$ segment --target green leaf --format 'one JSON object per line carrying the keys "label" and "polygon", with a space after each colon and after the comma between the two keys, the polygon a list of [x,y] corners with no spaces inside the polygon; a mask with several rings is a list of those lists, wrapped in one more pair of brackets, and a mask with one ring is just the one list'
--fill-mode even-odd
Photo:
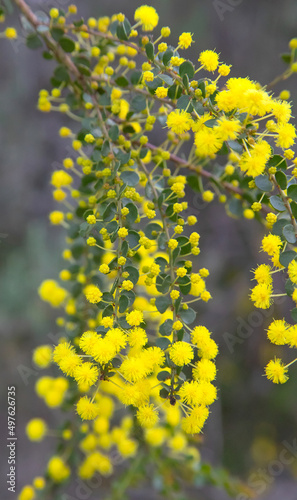
{"label": "green leaf", "polygon": [[51,29],[51,35],[54,40],[58,42],[62,38],[64,34],[64,30],[60,28],[55,27]]}
{"label": "green leaf", "polygon": [[283,227],[288,224],[288,220],[286,219],[279,219],[273,226],[272,230],[272,234],[282,237],[283,235]]}
{"label": "green leaf", "polygon": [[159,393],[159,396],[163,399],[167,399],[169,394],[169,389],[163,388],[162,388]]}
{"label": "green leaf", "polygon": [[140,112],[146,109],[146,101],[145,97],[141,95],[138,95],[134,97],[131,102],[131,110],[135,111],[136,112]]}
{"label": "green leaf", "polygon": [[117,141],[117,140],[119,136],[119,129],[117,125],[114,125],[110,127],[109,132],[108,134],[110,138],[113,142]]}
{"label": "green leaf", "polygon": [[159,74],[158,77],[159,78],[168,85],[170,86],[172,85],[174,81],[169,75],[163,74]]}
{"label": "green leaf", "polygon": [[293,201],[297,201],[297,184],[293,184],[288,187],[287,192],[288,197],[292,199]]}
{"label": "green leaf", "polygon": [[112,305],[107,305],[109,306],[105,307],[102,313],[102,317],[104,318],[105,317],[112,316],[114,310]]}
{"label": "green leaf", "polygon": [[161,314],[163,314],[171,304],[171,300],[169,296],[164,295],[162,296],[158,296],[155,301],[155,303],[156,307]]}
{"label": "green leaf", "polygon": [[171,99],[177,99],[181,96],[182,92],[182,88],[181,86],[173,85],[168,89],[168,97]]}
{"label": "green leaf", "polygon": [[154,45],[150,42],[149,42],[145,45],[145,49],[147,57],[149,61],[153,61],[154,59]]}
{"label": "green leaf", "polygon": [[129,209],[129,213],[126,217],[126,220],[129,222],[127,223],[133,224],[138,217],[138,210],[136,206],[131,202],[125,205],[125,207]]}
{"label": "green leaf", "polygon": [[155,240],[158,236],[161,231],[163,230],[161,225],[153,222],[152,222],[148,224],[147,225],[144,229],[145,236],[150,239],[151,239]]}
{"label": "green leaf", "polygon": [[295,289],[295,286],[290,279],[288,279],[285,284],[285,290],[287,294],[287,295],[292,296],[293,293]]}
{"label": "green leaf", "polygon": [[187,183],[193,190],[197,192],[201,192],[201,191],[198,180],[198,175],[189,175],[191,176],[187,176]]}
{"label": "green leaf", "polygon": [[281,212],[286,210],[286,208],[283,202],[279,196],[273,195],[275,196],[271,196],[269,200],[273,208],[278,211]]}
{"label": "green leaf", "polygon": [[290,64],[291,62],[291,54],[289,53],[283,53],[282,55],[281,53],[281,58],[286,64]]}
{"label": "green leaf", "polygon": [[212,128],[217,125],[217,120],[215,119],[210,119],[206,121],[205,120],[204,125],[210,128]]}
{"label": "green leaf", "polygon": [[137,268],[131,266],[127,266],[124,268],[124,272],[128,272],[129,276],[128,279],[135,285],[137,284],[139,277],[139,273],[137,269]]}
{"label": "green leaf", "polygon": [[28,48],[33,49],[38,49],[43,46],[42,42],[36,33],[31,33],[33,34],[29,34],[26,39],[26,44]]}
{"label": "green leaf", "polygon": [[65,52],[70,53],[74,51],[75,49],[75,44],[73,40],[67,37],[62,37],[59,39],[59,43],[62,48]]}
{"label": "green leaf", "polygon": [[70,78],[69,79],[69,75],[65,67],[63,66],[59,66],[55,69],[54,74],[54,78],[61,83],[64,82],[68,82]]}
{"label": "green leaf", "polygon": [[124,26],[121,22],[117,27],[116,30],[117,37],[121,40],[127,41],[128,39],[128,38],[125,27]]}
{"label": "green leaf", "polygon": [[285,267],[287,267],[289,263],[297,257],[297,253],[294,251],[286,251],[282,253],[281,252],[279,259],[280,263]]}
{"label": "green leaf", "polygon": [[127,309],[129,306],[129,300],[127,296],[125,295],[121,295],[119,301],[119,311],[120,313],[124,313]]}
{"label": "green leaf", "polygon": [[157,376],[157,379],[160,381],[165,381],[171,378],[171,376],[170,372],[164,370],[164,371],[159,372]]}
{"label": "green leaf", "polygon": [[162,273],[158,275],[156,279],[156,287],[159,292],[163,294],[168,292],[169,288],[171,284],[171,279],[170,275],[163,273]]}
{"label": "green leaf", "polygon": [[50,52],[44,51],[43,54],[42,53],[44,59],[48,60],[52,60],[53,58],[53,56]]}
{"label": "green leaf", "polygon": [[193,323],[195,321],[196,317],[196,313],[193,309],[189,308],[185,310],[183,309],[180,310],[179,315],[184,323],[189,324]]}
{"label": "green leaf", "polygon": [[139,180],[139,175],[134,171],[127,171],[129,170],[121,172],[120,176],[122,181],[129,186],[135,186],[138,184]]}
{"label": "green leaf", "polygon": [[182,95],[178,100],[176,105],[177,109],[184,110],[185,110],[190,113],[193,111],[193,107],[190,102],[191,100],[190,96],[186,95]]}
{"label": "green leaf", "polygon": [[179,278],[178,282],[180,289],[181,293],[184,295],[188,295],[191,289],[191,282],[187,276],[186,276],[182,278]]}
{"label": "green leaf", "polygon": [[115,82],[118,86],[123,87],[125,87],[129,85],[129,81],[123,76],[118,76],[120,77],[116,78]]}
{"label": "green leaf", "polygon": [[[279,172],[276,172],[275,177],[278,184],[282,190],[285,190],[287,186],[287,178],[285,174],[281,171],[277,171]],[[296,187],[297,189],[297,184]]]}
{"label": "green leaf", "polygon": [[[297,308],[295,308],[291,310],[291,314],[293,321],[297,322]],[[163,373],[162,371],[161,373]]]}
{"label": "green leaf", "polygon": [[268,176],[266,175],[260,175],[256,177],[255,178],[254,180],[256,185],[261,191],[267,192],[271,191],[273,189],[273,185]]}
{"label": "green leaf", "polygon": [[287,224],[283,229],[283,235],[287,242],[293,244],[296,242],[296,237],[294,227],[293,228],[292,224]]}
{"label": "green leaf", "polygon": [[139,233],[133,230],[129,230],[128,235],[126,238],[128,242],[130,249],[132,249],[138,246],[140,237]]}
{"label": "green leaf", "polygon": [[290,205],[294,218],[297,219],[297,203],[293,201],[293,202],[290,203]]}
{"label": "green leaf", "polygon": [[193,64],[189,61],[184,61],[179,67],[179,73],[182,78],[185,75],[187,75],[190,79],[194,77],[195,71]]}
{"label": "green leaf", "polygon": [[271,167],[276,167],[286,171],[287,168],[287,163],[285,159],[280,155],[274,155],[269,159],[268,164],[268,166]]}
{"label": "green leaf", "polygon": [[188,91],[189,87],[189,77],[185,74],[182,78],[183,84],[186,90],[187,89]]}
{"label": "green leaf", "polygon": [[227,142],[228,146],[234,151],[240,154],[242,153],[243,147],[238,141],[234,140],[230,140],[228,141]]}
{"label": "green leaf", "polygon": [[168,264],[167,260],[162,257],[158,257],[155,259],[155,263],[160,266],[161,272],[164,273],[165,269]]}
{"label": "green leaf", "polygon": [[162,337],[158,338],[157,338],[155,342],[156,346],[161,348],[162,350],[166,350],[169,346],[171,343],[169,339]]}
{"label": "green leaf", "polygon": [[173,320],[169,319],[168,318],[165,322],[160,325],[159,331],[160,335],[167,336],[171,335],[172,332]]}
{"label": "green leaf", "polygon": [[226,210],[230,215],[238,218],[242,216],[243,212],[242,204],[240,200],[233,198],[227,203],[226,208]]}
{"label": "green leaf", "polygon": [[115,203],[113,202],[111,202],[106,208],[104,212],[102,217],[104,221],[110,221],[114,218],[117,211],[117,207]]}
{"label": "green leaf", "polygon": [[168,65],[170,61],[172,56],[173,56],[173,52],[169,47],[165,52],[163,56],[163,63],[166,67]]}
{"label": "green leaf", "polygon": [[131,83],[134,85],[136,85],[140,83],[142,76],[142,72],[140,71],[135,71],[131,74],[130,79]]}

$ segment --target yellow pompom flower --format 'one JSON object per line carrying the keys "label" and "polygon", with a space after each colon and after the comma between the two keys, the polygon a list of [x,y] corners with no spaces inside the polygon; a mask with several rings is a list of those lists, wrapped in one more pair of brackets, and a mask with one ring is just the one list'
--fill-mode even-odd
{"label": "yellow pompom flower", "polygon": [[197,362],[197,363],[193,369],[193,376],[194,380],[202,380],[208,382],[210,382],[214,380],[216,376],[216,368],[215,363],[208,359],[204,358]]}
{"label": "yellow pompom flower", "polygon": [[279,253],[280,248],[282,244],[281,238],[277,235],[269,234],[262,239],[262,247],[261,245],[262,250],[270,256],[272,256]]}
{"label": "yellow pompom flower", "polygon": [[221,149],[223,142],[219,133],[214,129],[209,128],[205,127],[195,134],[195,144],[197,148],[196,152],[197,156],[204,157],[211,156]]}
{"label": "yellow pompom flower", "polygon": [[290,147],[294,144],[296,135],[296,130],[293,124],[290,123],[280,124],[277,130],[277,134],[276,145],[284,149],[286,149]]}
{"label": "yellow pompom flower", "polygon": [[137,412],[137,418],[142,427],[148,428],[152,427],[157,423],[158,419],[158,414],[156,410],[152,404],[148,405],[145,405],[140,407]]}
{"label": "yellow pompom flower", "polygon": [[59,225],[60,223],[64,221],[64,213],[60,211],[54,211],[49,214],[49,217],[51,224],[55,225]]}
{"label": "yellow pompom flower", "polygon": [[153,7],[147,5],[143,5],[136,9],[134,16],[135,21],[139,21],[142,26],[143,31],[151,31],[157,26],[159,19],[159,17],[156,11]]}
{"label": "yellow pompom flower", "polygon": [[126,320],[130,326],[138,326],[144,321],[143,314],[140,310],[134,310],[129,313],[126,314]]}
{"label": "yellow pompom flower", "polygon": [[169,349],[169,356],[172,361],[178,366],[183,366],[191,362],[194,356],[194,353],[192,347],[186,342],[182,341],[178,341],[173,344]]}
{"label": "yellow pompom flower", "polygon": [[297,261],[295,260],[293,260],[289,263],[288,268],[288,275],[291,281],[295,284],[297,283]]}
{"label": "yellow pompom flower", "polygon": [[251,299],[254,303],[255,307],[263,309],[268,309],[270,306],[272,302],[271,297],[272,292],[272,288],[271,285],[263,284],[257,284],[251,291]]}
{"label": "yellow pompom flower", "polygon": [[168,92],[168,88],[163,87],[165,86],[162,86],[158,87],[155,91],[155,95],[159,98],[163,98],[167,97]]}
{"label": "yellow pompom flower", "polygon": [[16,39],[17,37],[17,32],[15,28],[11,27],[7,27],[5,30],[5,37],[8,39]]}
{"label": "yellow pompom flower", "polygon": [[214,51],[210,50],[206,50],[202,52],[201,52],[198,60],[203,67],[208,71],[212,72],[216,70],[218,66],[219,59],[219,55]]}
{"label": "yellow pompom flower", "polygon": [[179,134],[179,135],[184,133],[191,129],[192,121],[191,115],[187,112],[184,110],[178,110],[180,109],[173,111],[168,115],[167,121],[167,125],[174,133]]}
{"label": "yellow pompom flower", "polygon": [[286,382],[288,380],[287,371],[288,371],[286,367],[282,362],[281,359],[276,358],[273,360],[269,361],[265,369],[266,377],[274,383],[278,383],[282,384]]}
{"label": "yellow pompom flower", "polygon": [[195,434],[201,432],[202,429],[204,424],[207,419],[209,414],[209,409],[205,406],[200,406],[193,408],[190,414],[186,417],[182,419],[182,427],[184,431],[188,434]]}
{"label": "yellow pompom flower", "polygon": [[92,402],[90,398],[86,396],[80,398],[76,406],[76,409],[79,416],[84,420],[93,420],[98,416],[99,412],[99,407],[96,403]]}
{"label": "yellow pompom flower", "polygon": [[17,500],[33,500],[37,497],[35,497],[35,492],[34,488],[30,485],[25,485],[21,490],[17,498]]}
{"label": "yellow pompom flower", "polygon": [[107,364],[113,359],[116,354],[116,348],[111,341],[107,338],[99,338],[91,350],[90,353],[94,359],[96,361],[102,365],[106,365]]}
{"label": "yellow pompom flower", "polygon": [[265,264],[261,264],[255,269],[254,274],[254,278],[260,285],[260,283],[268,285],[272,283],[271,271],[271,267],[270,266]]}
{"label": "yellow pompom flower", "polygon": [[38,292],[42,300],[50,303],[52,307],[58,307],[62,305],[68,295],[67,291],[63,288],[59,286],[57,282],[53,280],[46,280],[41,283]]}
{"label": "yellow pompom flower", "polygon": [[38,366],[41,368],[45,368],[49,366],[51,362],[52,358],[52,354],[53,348],[49,345],[41,345],[34,350],[33,355],[33,362]]}
{"label": "yellow pompom flower", "polygon": [[45,421],[39,418],[37,418],[29,421],[26,427],[26,433],[28,437],[31,441],[41,441],[44,437],[46,435],[47,429],[47,425]]}
{"label": "yellow pompom flower", "polygon": [[186,49],[191,46],[193,40],[192,38],[192,34],[188,32],[183,32],[179,37],[179,47],[183,49]]}
{"label": "yellow pompom flower", "polygon": [[289,325],[284,321],[286,320],[274,320],[269,326],[267,332],[267,336],[269,340],[273,343],[277,345],[285,345],[287,342],[287,337],[288,329]]}
{"label": "yellow pompom flower", "polygon": [[89,362],[85,362],[76,367],[73,373],[73,375],[74,379],[79,383],[77,384],[82,384],[88,388],[92,386],[97,380],[99,375],[98,368],[91,363]]}
{"label": "yellow pompom flower", "polygon": [[101,266],[100,264],[99,271],[104,274],[108,274],[110,271],[110,269],[108,265],[106,264],[102,264]]}
{"label": "yellow pompom flower", "polygon": [[57,456],[53,456],[50,460],[48,464],[47,469],[49,475],[52,480],[57,483],[65,481],[70,475],[70,468],[65,463],[61,457]]}
{"label": "yellow pompom flower", "polygon": [[84,289],[84,293],[86,298],[90,303],[95,304],[101,301],[102,293],[96,285],[90,284],[91,285],[87,285]]}

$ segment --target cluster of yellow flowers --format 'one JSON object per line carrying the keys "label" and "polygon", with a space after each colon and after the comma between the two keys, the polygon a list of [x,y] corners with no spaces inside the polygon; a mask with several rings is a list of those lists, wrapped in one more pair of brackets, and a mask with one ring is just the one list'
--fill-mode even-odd
{"label": "cluster of yellow flowers", "polygon": [[[59,273],[59,281],[46,279],[39,288],[40,297],[56,308],[63,308],[65,314],[56,320],[62,335],[56,346],[42,345],[33,354],[34,363],[44,369],[54,362],[64,374],[61,378],[41,377],[36,384],[37,393],[49,407],[73,408],[79,416],[60,433],[61,449],[68,449],[79,428],[79,448],[84,453],[77,470],[80,478],[89,479],[96,473],[107,475],[113,472],[112,452],[116,449],[123,459],[135,456],[142,442],[152,448],[161,448],[171,455],[190,455],[196,462],[200,458],[190,436],[201,432],[218,393],[213,383],[216,376],[215,360],[218,350],[209,330],[196,322],[196,311],[189,305],[212,299],[205,282],[210,272],[205,268],[197,269],[196,257],[200,254],[200,234],[192,230],[198,219],[185,199],[188,188],[199,191],[204,202],[209,203],[217,196],[230,215],[243,215],[246,219],[259,218],[265,204],[280,212],[287,210],[290,217],[283,225],[273,210],[267,214],[265,224],[272,232],[262,240],[262,249],[271,259],[272,267],[262,263],[255,271],[256,284],[250,296],[258,308],[269,308],[273,297],[272,273],[283,268],[284,238],[291,242],[297,194],[294,189],[297,175],[297,161],[292,150],[296,135],[295,127],[290,123],[291,113],[288,92],[276,97],[256,82],[246,78],[228,78],[231,67],[220,61],[220,55],[214,50],[203,50],[197,57],[197,67],[179,53],[193,45],[192,33],[181,33],[175,47],[165,41],[171,34],[170,27],[162,27],[155,41],[146,34],[157,27],[160,18],[153,7],[144,4],[136,10],[132,27],[123,13],[97,19],[92,17],[84,23],[70,19],[78,10],[71,4],[66,12],[52,7],[48,27],[55,41],[48,42],[47,30],[36,31],[50,49],[44,54],[49,60],[54,56],[60,63],[54,72],[51,90],[41,89],[37,108],[44,113],[57,111],[74,121],[74,125],[60,127],[59,136],[67,141],[68,155],[52,174],[53,199],[59,206],[49,214],[50,224],[66,229],[65,267]],[[70,469],[61,452],[49,460],[46,478],[55,483],[63,483],[70,475]],[[267,335],[276,343],[295,344],[294,328],[276,320]],[[27,432],[30,439],[38,441],[50,433],[44,420],[34,419],[28,423]],[[285,382],[287,368],[276,359],[266,367],[267,376],[277,382]],[[31,485],[27,485],[19,495],[19,500],[32,500],[38,488],[46,487],[39,477]],[[297,283],[296,262],[293,255],[288,270],[291,283]],[[178,154],[183,145],[190,141],[188,156]],[[14,28],[6,28],[5,37],[16,38]],[[287,160],[292,160],[292,176],[286,176]],[[129,407],[131,415],[124,411],[117,417],[114,409]],[[152,131],[161,139],[155,146],[150,135]],[[209,180],[212,189],[204,189],[203,179]],[[279,189],[277,196],[265,195],[274,188]],[[273,154],[272,143],[282,154]],[[290,72],[297,71],[292,61]],[[142,58],[141,71],[136,67]]]}

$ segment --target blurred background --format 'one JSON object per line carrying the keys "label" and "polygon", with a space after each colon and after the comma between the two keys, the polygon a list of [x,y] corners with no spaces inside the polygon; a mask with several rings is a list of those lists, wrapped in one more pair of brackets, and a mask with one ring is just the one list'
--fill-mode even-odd
{"label": "blurred background", "polygon": [[[38,415],[54,426],[59,417],[56,411],[51,411],[35,396],[34,386],[38,373],[31,363],[32,349],[41,343],[47,343],[56,330],[54,312],[38,299],[37,288],[43,279],[58,277],[58,269],[62,267],[63,232],[48,225],[48,213],[54,207],[49,186],[50,173],[66,154],[65,143],[57,136],[59,127],[66,124],[60,114],[42,114],[35,108],[40,88],[47,88],[53,65],[42,59],[40,52],[27,49],[22,34],[16,42],[1,41],[0,72],[0,166],[1,170],[0,197],[0,274],[1,298],[0,307],[1,329],[1,396],[3,401],[0,424],[6,430],[6,397],[8,384],[17,386],[18,482],[20,487],[43,470],[52,443],[49,438],[41,447],[28,442],[24,434],[25,422]],[[251,494],[262,499],[277,500],[281,494],[286,500],[296,500],[297,452],[296,412],[297,368],[292,366],[290,380],[283,386],[272,385],[263,376],[263,367],[271,357],[279,354],[289,361],[295,356],[271,346],[266,339],[265,329],[272,318],[289,317],[282,299],[268,311],[254,310],[248,298],[251,275],[250,270],[264,259],[258,252],[263,229],[256,221],[230,219],[214,202],[205,208],[198,194],[188,200],[193,213],[198,216],[198,230],[201,235],[201,250],[198,266],[210,268],[209,288],[214,298],[200,313],[201,322],[212,331],[220,347],[218,385],[220,394],[204,433],[201,451],[203,460],[226,467],[232,475],[250,483]],[[289,39],[297,36],[297,0],[272,0],[260,2],[256,0],[152,0],[148,3],[156,8],[160,17],[159,26],[170,26],[172,30],[170,41],[175,44],[181,31],[191,31],[194,35],[195,44],[187,52],[187,57],[195,61],[202,49],[216,49],[225,63],[232,64],[232,76],[247,76],[266,85],[286,68],[279,55],[287,51]],[[137,0],[84,0],[77,3],[80,15],[99,17],[121,11],[132,21],[134,10],[144,2]],[[68,0],[28,0],[29,5],[35,10],[47,10],[52,7],[67,8]],[[229,497],[213,488],[193,491],[195,499],[222,500]],[[297,100],[297,79],[293,77],[287,82],[275,87],[276,96],[283,88],[290,89],[292,101]],[[8,19],[8,25],[14,25],[23,33],[15,11]],[[1,454],[1,470],[6,471],[6,453]],[[4,488],[2,499],[13,498]],[[263,478],[260,483],[254,480],[259,475]]]}

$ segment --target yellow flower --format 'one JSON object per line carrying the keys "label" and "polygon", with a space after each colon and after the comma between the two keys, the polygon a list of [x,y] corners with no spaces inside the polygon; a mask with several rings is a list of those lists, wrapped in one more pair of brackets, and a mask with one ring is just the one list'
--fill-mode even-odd
{"label": "yellow flower", "polygon": [[209,50],[208,50],[201,52],[198,60],[201,64],[206,70],[211,72],[215,71],[218,66],[219,58],[219,56],[215,51]]}
{"label": "yellow flower", "polygon": [[185,32],[181,34],[179,38],[179,47],[183,49],[187,49],[191,45],[193,40],[192,38],[192,34],[188,32]]}
{"label": "yellow flower", "polygon": [[137,412],[137,418],[140,423],[142,427],[148,428],[152,427],[157,423],[158,419],[158,414],[156,410],[153,405],[144,405],[139,408]]}
{"label": "yellow flower", "polygon": [[85,397],[80,398],[76,406],[77,412],[83,420],[93,420],[98,416],[99,412],[99,406],[95,403],[90,400],[87,396],[83,396]]}
{"label": "yellow flower", "polygon": [[274,383],[281,383],[281,384],[285,383],[288,379],[287,373],[287,369],[280,359],[276,358],[273,360],[269,361],[265,369],[266,377]]}
{"label": "yellow flower", "polygon": [[90,284],[91,285],[87,285],[84,289],[84,293],[88,301],[93,304],[100,302],[102,295],[102,293],[96,285]]}
{"label": "yellow flower", "polygon": [[190,363],[194,356],[194,353],[192,348],[187,342],[181,341],[177,341],[179,342],[176,342],[170,347],[169,352],[169,356],[172,361],[178,366],[183,366],[186,364]]}
{"label": "yellow flower", "polygon": [[143,31],[151,31],[157,26],[159,19],[159,17],[156,11],[153,7],[147,5],[143,5],[136,9],[134,16],[135,21],[139,21],[141,23]]}
{"label": "yellow flower", "polygon": [[167,122],[167,126],[175,133],[180,135],[189,130],[190,130],[192,124],[192,120],[191,115],[184,110],[178,110],[180,109],[173,111],[168,115]]}
{"label": "yellow flower", "polygon": [[45,435],[47,431],[47,425],[45,421],[41,419],[37,418],[29,421],[26,427],[26,433],[28,437],[31,441],[41,441]]}

